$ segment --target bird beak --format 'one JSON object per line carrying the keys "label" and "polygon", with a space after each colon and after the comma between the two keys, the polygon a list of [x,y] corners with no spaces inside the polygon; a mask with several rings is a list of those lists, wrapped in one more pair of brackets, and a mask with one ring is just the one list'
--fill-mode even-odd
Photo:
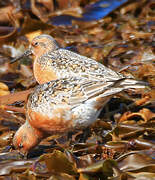
{"label": "bird beak", "polygon": [[24,57],[26,57],[32,54],[32,50],[30,48],[28,49],[21,55],[12,59],[10,62],[10,64],[11,64],[19,60]]}
{"label": "bird beak", "polygon": [[28,157],[28,152],[22,152],[18,151],[18,152],[21,157],[22,158],[26,160]]}

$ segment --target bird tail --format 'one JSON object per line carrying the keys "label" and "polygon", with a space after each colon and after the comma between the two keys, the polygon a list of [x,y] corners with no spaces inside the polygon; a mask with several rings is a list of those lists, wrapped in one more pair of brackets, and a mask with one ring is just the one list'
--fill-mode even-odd
{"label": "bird tail", "polygon": [[123,90],[129,89],[133,89],[146,88],[148,85],[148,83],[143,81],[139,81],[131,78],[123,78],[121,79],[120,79],[114,82],[115,83],[111,86],[113,87],[117,87],[115,88],[119,87],[124,89]]}
{"label": "bird tail", "polygon": [[[125,78],[122,78],[118,80],[116,80],[110,85],[105,88],[104,87],[104,91],[101,95],[101,97],[104,97],[113,95],[119,93],[124,90],[133,89],[146,88],[148,85],[149,84],[143,81],[138,81],[134,79],[130,78],[123,77]],[[110,82],[112,82],[111,80]]]}

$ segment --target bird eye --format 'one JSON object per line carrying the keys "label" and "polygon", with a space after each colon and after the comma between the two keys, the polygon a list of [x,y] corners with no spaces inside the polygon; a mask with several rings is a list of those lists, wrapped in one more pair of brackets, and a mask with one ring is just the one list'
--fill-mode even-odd
{"label": "bird eye", "polygon": [[23,148],[23,144],[19,144],[19,147],[20,149]]}
{"label": "bird eye", "polygon": [[39,44],[39,42],[35,42],[34,45],[34,46],[38,46]]}

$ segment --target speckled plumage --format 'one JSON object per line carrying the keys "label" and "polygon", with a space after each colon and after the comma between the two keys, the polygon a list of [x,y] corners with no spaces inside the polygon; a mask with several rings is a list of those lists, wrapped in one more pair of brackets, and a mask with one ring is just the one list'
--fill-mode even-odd
{"label": "speckled plumage", "polygon": [[[126,82],[126,86],[124,86],[124,80],[120,81],[116,83],[112,82],[106,82],[96,80],[92,80],[81,78],[70,77],[68,78],[56,80],[37,86],[33,93],[29,96],[28,101],[26,107],[26,123],[20,127],[15,136],[13,142],[15,147],[21,149],[19,150],[23,152],[27,152],[35,146],[45,137],[51,134],[63,134],[76,129],[87,127],[95,121],[104,105],[105,105],[111,96],[123,90],[131,87],[131,84],[130,79]],[[135,85],[137,82],[135,80]]]}
{"label": "speckled plumage", "polygon": [[115,81],[116,80],[121,79],[125,76],[112,70],[106,67],[102,64],[92,59],[78,54],[73,52],[66,49],[60,48],[56,41],[50,36],[48,35],[40,35],[33,39],[30,48],[35,56],[34,65],[33,64],[34,73],[35,77],[39,84],[40,84],[53,80],[61,78],[67,78],[72,76],[77,77],[81,77],[89,79],[100,80],[104,81],[105,82],[109,80]]}
{"label": "speckled plumage", "polygon": [[20,127],[15,136],[13,142],[14,146],[24,153],[27,152],[34,147],[45,137],[51,134],[61,134],[78,129],[86,127],[93,123],[95,121],[104,105],[105,105],[111,96],[126,89],[133,88],[144,88],[145,84],[130,78],[126,78],[122,75],[113,71],[92,59],[82,56],[67,50],[59,48],[54,39],[47,35],[42,35],[35,38],[32,42],[29,50],[36,56],[34,62],[34,74],[36,79],[40,84],[29,97],[26,107],[26,123]]}
{"label": "speckled plumage", "polygon": [[[110,69],[106,67],[102,64],[94,60],[65,49],[61,48],[60,47],[53,37],[50,37],[52,36],[46,34],[42,34],[34,38],[31,43],[29,49],[22,55],[26,56],[32,54],[33,54],[35,58],[34,61],[33,66],[33,70],[35,78],[39,84],[41,84],[54,80],[62,78],[79,77],[80,77],[91,80],[96,80],[105,82],[105,83],[110,81],[113,82],[124,79],[124,85],[126,85],[126,81],[127,77],[125,77],[121,74]],[[14,59],[13,62],[21,58],[21,56]],[[133,84],[131,80],[131,84],[135,85],[135,81],[133,78]],[[139,83],[137,80],[137,84]]]}
{"label": "speckled plumage", "polygon": [[[54,126],[49,128],[47,124],[43,126],[39,127],[38,123],[36,124],[36,128],[42,129],[51,133],[57,133],[55,129],[58,129],[58,133],[63,133],[61,132],[66,131],[72,130],[77,128],[77,129],[88,126],[90,124],[95,121],[98,115],[104,104],[103,100],[101,105],[101,99],[98,103],[97,99],[101,97],[107,99],[107,97],[104,97],[104,91],[106,91],[105,83],[98,81],[85,80],[80,78],[72,78],[74,77],[66,79],[61,79],[54,81],[49,82],[42,85],[38,86],[34,92],[30,97],[27,104],[27,112],[29,119],[30,123],[34,124],[36,118],[32,118],[33,112],[41,114],[46,117],[45,119],[47,120],[47,116],[51,120],[57,118],[57,122],[60,122],[60,128]],[[62,127],[62,122],[72,122],[63,128]],[[100,103],[100,110],[96,108]]]}
{"label": "speckled plumage", "polygon": [[[105,99],[109,100],[110,96],[129,88],[133,86],[129,84],[134,80],[126,80],[126,84],[124,87],[124,79],[123,79],[117,83],[111,82],[106,82],[95,80],[91,80],[80,78],[71,77],[69,78],[65,78],[49,82],[42,85],[38,86],[29,98],[27,105],[27,113],[31,108],[31,111],[37,112],[51,119],[55,116],[53,110],[61,108],[62,109],[68,109],[64,113],[64,119],[66,116],[70,120],[73,116],[79,121],[85,123],[78,123],[78,127],[74,122],[74,128],[79,127],[86,126],[90,124],[97,119],[98,113],[95,116],[95,112],[99,111],[99,109],[95,109],[95,107],[101,107],[100,110],[101,110],[105,103],[104,104]],[[76,116],[74,115],[76,111]],[[31,117],[28,119],[32,119]],[[84,119],[82,120],[80,121],[80,119]],[[136,85],[136,80],[135,83]]]}
{"label": "speckled plumage", "polygon": [[124,76],[119,73],[117,73],[108,68],[92,59],[86,57],[73,52],[65,49],[61,49],[61,48],[54,51],[51,51],[47,53],[36,59],[37,63],[39,63],[44,70],[45,72],[47,67],[48,68],[52,70],[56,75],[58,79],[61,78],[67,78],[72,76],[77,77],[82,77],[90,79],[106,81],[111,80],[117,80],[123,77]]}

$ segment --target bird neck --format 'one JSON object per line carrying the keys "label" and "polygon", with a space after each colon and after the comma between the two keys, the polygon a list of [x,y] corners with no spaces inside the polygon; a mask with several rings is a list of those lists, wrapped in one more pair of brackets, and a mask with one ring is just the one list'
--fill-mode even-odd
{"label": "bird neck", "polygon": [[59,77],[56,76],[56,74],[51,66],[44,64],[46,65],[43,65],[39,62],[37,58],[34,60],[33,68],[34,76],[36,80],[39,84],[42,84],[50,81],[55,80]]}

